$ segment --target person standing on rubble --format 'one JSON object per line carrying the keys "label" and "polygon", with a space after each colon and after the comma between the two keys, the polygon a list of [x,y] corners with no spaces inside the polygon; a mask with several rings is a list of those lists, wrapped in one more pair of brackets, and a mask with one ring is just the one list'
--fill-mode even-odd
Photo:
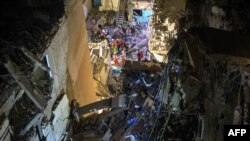
{"label": "person standing on rubble", "polygon": [[123,50],[125,44],[124,40],[121,40],[121,46]]}
{"label": "person standing on rubble", "polygon": [[126,50],[124,48],[122,51],[122,56],[121,54],[122,59],[122,63],[124,66],[126,59]]}
{"label": "person standing on rubble", "polygon": [[115,54],[113,54],[113,58],[114,64],[117,68],[119,65],[119,61],[118,63],[117,55]]}
{"label": "person standing on rubble", "polygon": [[115,54],[117,53],[117,47],[116,43],[112,38],[111,47],[111,57]]}
{"label": "person standing on rubble", "polygon": [[143,57],[143,52],[140,50],[138,50],[137,57],[138,57],[138,61],[142,61],[141,60]]}
{"label": "person standing on rubble", "polygon": [[118,55],[120,55],[124,47],[124,41],[122,39],[118,39],[120,40],[117,40],[116,44],[117,43],[118,52]]}
{"label": "person standing on rubble", "polygon": [[135,27],[133,25],[131,28],[131,32],[132,36],[135,36]]}
{"label": "person standing on rubble", "polygon": [[115,43],[117,47],[117,54],[120,55],[120,49],[121,51],[120,43],[120,39],[116,39]]}
{"label": "person standing on rubble", "polygon": [[[126,28],[124,24],[122,27],[123,34],[127,35],[126,34]],[[125,35],[125,37],[126,37],[126,36]]]}
{"label": "person standing on rubble", "polygon": [[106,37],[107,38],[109,43],[113,42],[112,41],[112,36],[108,34]]}

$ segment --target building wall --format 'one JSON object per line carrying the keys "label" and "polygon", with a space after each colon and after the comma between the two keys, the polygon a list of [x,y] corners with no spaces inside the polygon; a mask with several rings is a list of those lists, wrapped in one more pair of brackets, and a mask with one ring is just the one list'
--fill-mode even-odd
{"label": "building wall", "polygon": [[83,10],[85,18],[86,19],[89,13],[92,8],[92,0],[83,0],[84,4],[83,2]]}
{"label": "building wall", "polygon": [[[68,78],[67,82],[68,86],[67,91],[71,98],[75,98],[79,103],[80,105],[84,105],[93,102],[97,100],[97,97],[95,93],[95,83],[94,85],[92,66],[90,60],[90,56],[89,52],[87,35],[86,24],[84,18],[82,3],[82,1],[76,0],[71,0],[66,2],[66,11],[68,35],[68,41],[69,39],[68,46],[67,62],[68,68]],[[70,90],[68,90],[69,87]]]}
{"label": "building wall", "polygon": [[99,8],[100,11],[104,11],[108,10],[119,11],[119,8],[120,0],[101,0],[101,6]]}
{"label": "building wall", "polygon": [[[66,78],[67,60],[68,42],[67,32],[68,32],[65,18],[63,18],[61,23],[59,29],[52,40],[47,52],[49,60],[49,63],[51,67],[52,73],[51,71],[54,80],[54,84],[53,89],[58,92],[56,92],[56,96],[60,93],[61,89],[66,89]],[[55,94],[54,92],[52,95]]]}
{"label": "building wall", "polygon": [[130,4],[131,2],[134,6],[134,8],[139,9],[152,9],[153,4],[152,6],[152,4],[153,3],[145,0],[145,1],[130,0]]}
{"label": "building wall", "polygon": [[[53,122],[48,124],[42,129],[47,141],[58,141],[65,134],[65,130],[68,123],[69,115],[69,103],[67,97],[63,97],[56,109],[53,107],[59,95],[66,92],[67,96],[71,99],[76,98],[80,105],[84,105],[96,101],[97,97],[95,93],[95,86],[93,77],[92,66],[90,60],[86,28],[83,10],[83,4],[81,0],[67,0],[65,4],[66,8],[66,13],[64,17],[60,19],[59,29],[58,30],[49,44],[47,51],[44,55],[48,56],[48,63],[50,64],[52,77],[53,77],[53,86],[51,97],[48,102],[43,112],[47,119],[51,121],[53,117]],[[0,129],[0,140],[3,140],[2,136],[6,137],[4,141],[10,141],[10,131],[8,131],[9,125],[7,116],[4,123],[0,125],[2,127],[4,127]],[[10,97],[8,102],[15,102],[15,98]],[[36,139],[32,139],[32,141],[39,141],[38,135],[35,135]],[[9,106],[8,105],[8,109],[1,110],[8,114]],[[53,111],[54,112],[56,116],[52,116]]]}
{"label": "building wall", "polygon": [[[67,86],[66,87],[67,73],[67,63],[68,41],[69,43],[68,36],[67,21],[65,17],[61,19],[61,23],[59,29],[52,40],[49,47],[47,51],[48,58],[50,67],[51,67],[51,73],[54,81],[53,85],[52,94],[51,93],[52,98],[48,103],[45,112],[49,119],[50,118],[51,118],[52,113],[54,113],[53,122],[45,127],[44,129],[43,127],[43,133],[46,138],[47,141],[59,141],[60,139],[63,135],[68,123],[68,120],[61,120],[64,119],[68,119],[69,117],[69,106],[68,99],[65,95],[63,99],[60,103],[55,110],[51,111],[52,108],[59,95],[66,92]],[[58,111],[61,107],[65,108],[59,112]],[[50,127],[53,126],[53,128]]]}

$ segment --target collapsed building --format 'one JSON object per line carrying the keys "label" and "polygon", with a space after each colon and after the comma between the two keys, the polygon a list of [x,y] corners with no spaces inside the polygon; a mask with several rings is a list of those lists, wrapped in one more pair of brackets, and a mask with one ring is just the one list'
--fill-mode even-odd
{"label": "collapsed building", "polygon": [[167,0],[137,0],[73,0],[69,1],[55,0],[36,1],[32,0],[20,1],[2,1],[0,21],[0,90],[0,141],[63,141],[71,140],[78,141],[93,141],[97,140],[110,141],[128,140],[133,141],[159,141],[163,140],[174,141],[189,141],[193,140],[202,141],[222,141],[224,125],[232,124],[239,125],[249,125],[250,82],[249,37],[249,3],[245,0],[234,1],[230,0]]}

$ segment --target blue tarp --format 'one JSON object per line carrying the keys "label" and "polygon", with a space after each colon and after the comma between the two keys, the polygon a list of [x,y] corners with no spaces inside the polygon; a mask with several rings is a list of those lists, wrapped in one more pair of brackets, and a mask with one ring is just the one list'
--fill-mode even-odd
{"label": "blue tarp", "polygon": [[137,16],[133,15],[133,18],[135,18],[137,22],[141,23],[145,22],[149,22],[149,20],[151,17],[153,13],[153,11],[148,9],[144,9],[140,11],[142,11],[142,16]]}

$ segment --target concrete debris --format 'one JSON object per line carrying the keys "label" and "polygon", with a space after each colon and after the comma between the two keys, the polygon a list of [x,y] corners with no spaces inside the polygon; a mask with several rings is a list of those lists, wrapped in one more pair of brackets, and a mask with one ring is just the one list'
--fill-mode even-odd
{"label": "concrete debris", "polygon": [[23,76],[21,77],[15,74],[23,75],[20,70],[18,66],[16,66],[16,64],[12,62],[11,61],[9,58],[5,58],[8,59],[5,64],[4,64],[7,69],[9,72],[20,86],[25,92],[36,106],[41,110],[45,107],[46,103],[45,99],[41,92],[37,89],[35,87],[33,83],[25,77]]}
{"label": "concrete debris", "polygon": [[12,125],[12,129],[14,138],[17,139],[25,138],[26,133],[32,128],[37,120],[37,118],[33,118],[37,116],[38,110],[28,98],[28,97],[24,95],[21,99],[19,99],[15,105],[15,107],[10,111],[9,116],[10,124]]}

